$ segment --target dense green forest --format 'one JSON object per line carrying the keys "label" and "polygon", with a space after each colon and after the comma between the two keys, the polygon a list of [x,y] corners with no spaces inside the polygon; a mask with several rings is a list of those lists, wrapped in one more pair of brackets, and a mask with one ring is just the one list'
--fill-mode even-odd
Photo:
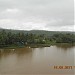
{"label": "dense green forest", "polygon": [[74,44],[75,42],[75,35],[73,31],[73,33],[71,32],[57,32],[43,31],[19,31],[15,30],[17,31],[13,30],[14,31],[10,30],[2,30],[4,29],[0,30],[0,47],[7,47],[11,45],[16,46],[24,46],[33,44],[37,45],[38,44],[51,44],[55,43],[53,44],[58,43],[67,43]]}

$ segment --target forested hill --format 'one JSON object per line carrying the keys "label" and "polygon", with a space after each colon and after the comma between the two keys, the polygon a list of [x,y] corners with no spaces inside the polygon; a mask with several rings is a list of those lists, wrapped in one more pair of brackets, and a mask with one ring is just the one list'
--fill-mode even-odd
{"label": "forested hill", "polygon": [[29,30],[31,31],[23,30],[17,30],[5,29],[0,29],[0,33],[2,30],[5,30],[6,33],[10,32],[13,33],[18,34],[16,33],[21,33],[28,34],[26,33],[31,34],[31,33],[34,34],[39,35],[43,34],[47,36],[51,36],[55,34],[60,34],[60,33],[64,34],[68,33],[73,34],[75,34],[75,32],[65,31],[51,31],[39,30]]}
{"label": "forested hill", "polygon": [[1,49],[3,47],[10,47],[10,45],[13,46],[13,45],[18,46],[24,46],[32,44],[48,44],[63,43],[68,43],[73,45],[75,42],[75,36],[74,32],[70,32],[64,31],[65,32],[59,31],[61,32],[57,31],[51,31],[37,30],[26,31],[20,30],[12,30],[4,29],[0,29],[0,45]]}

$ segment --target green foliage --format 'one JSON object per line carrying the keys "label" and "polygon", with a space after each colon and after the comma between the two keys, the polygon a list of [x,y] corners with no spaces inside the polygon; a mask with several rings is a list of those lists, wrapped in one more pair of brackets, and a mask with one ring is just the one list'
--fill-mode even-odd
{"label": "green foliage", "polygon": [[55,38],[53,39],[57,42],[55,43],[74,43],[75,41],[75,35],[73,34],[56,34],[52,36]]}
{"label": "green foliage", "polygon": [[52,35],[53,36],[48,36],[44,34],[41,34],[37,35],[39,34],[27,33],[21,32],[13,33],[12,31],[8,32],[4,31],[6,30],[1,30],[3,31],[0,31],[0,47],[3,47],[11,45],[22,46],[24,46],[30,44],[45,44],[58,43],[75,43],[75,34],[69,33],[64,33],[66,34],[61,33],[57,33]]}

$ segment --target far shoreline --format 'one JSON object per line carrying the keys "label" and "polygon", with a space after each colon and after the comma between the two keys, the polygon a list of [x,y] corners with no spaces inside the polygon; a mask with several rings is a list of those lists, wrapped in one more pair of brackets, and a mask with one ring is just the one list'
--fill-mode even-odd
{"label": "far shoreline", "polygon": [[70,46],[75,46],[75,43],[71,44],[73,43],[54,43],[50,44],[31,44],[19,46],[15,45],[8,45],[7,47],[7,45],[0,47],[0,49],[11,49],[22,48],[26,47],[31,48],[35,48],[46,47],[55,46],[53,45],[62,46],[64,45],[67,46],[65,45]]}

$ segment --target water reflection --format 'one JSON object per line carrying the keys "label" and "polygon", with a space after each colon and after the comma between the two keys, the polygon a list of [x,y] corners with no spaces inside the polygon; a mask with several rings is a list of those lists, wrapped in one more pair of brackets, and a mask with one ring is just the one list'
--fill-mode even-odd
{"label": "water reflection", "polygon": [[75,47],[74,46],[64,45],[58,45],[54,46],[39,48],[25,48],[27,47],[23,48],[9,49],[0,49],[0,73],[3,74],[74,74],[74,70],[61,70],[63,71],[59,70],[54,70],[53,67],[54,65],[58,66],[56,65],[62,65],[60,66],[65,65],[74,65],[74,51]]}
{"label": "water reflection", "polygon": [[62,43],[58,44],[55,46],[64,50],[67,50],[74,47],[74,45],[70,44],[60,44]]}
{"label": "water reflection", "polygon": [[26,54],[30,52],[32,52],[32,48],[17,48],[15,49],[0,49],[0,55],[7,55],[17,53],[15,54],[21,55]]}

